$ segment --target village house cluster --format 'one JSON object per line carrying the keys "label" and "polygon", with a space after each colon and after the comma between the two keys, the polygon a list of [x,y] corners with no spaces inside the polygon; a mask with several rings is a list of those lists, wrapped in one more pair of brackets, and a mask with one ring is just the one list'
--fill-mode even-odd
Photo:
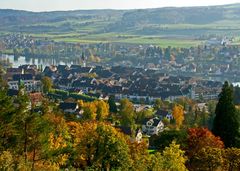
{"label": "village house cluster", "polygon": [[37,66],[33,65],[24,65],[17,68],[8,68],[4,78],[8,81],[9,88],[12,89],[18,90],[20,82],[24,84],[28,92],[41,91],[41,82],[40,80],[43,75],[50,77],[53,81],[54,85],[57,89],[84,94],[100,94],[100,96],[107,96],[114,95],[116,99],[127,98],[135,102],[142,102],[151,104],[153,102],[157,99],[168,100],[174,100],[181,97],[187,97],[196,100],[202,99],[205,100],[217,99],[218,94],[221,90],[222,82],[210,81],[188,77],[178,76],[172,76],[166,73],[162,73],[158,70],[145,69],[139,68],[117,66],[108,68],[100,66],[92,67],[83,67],[79,65],[74,65],[70,66],[65,65],[51,66],[47,66],[42,73],[38,71]]}
{"label": "village house cluster", "polygon": [[[162,73],[158,70],[127,67],[116,66],[114,67],[104,67],[100,66],[90,67],[85,67],[78,65],[66,66],[68,65],[48,66],[46,67],[43,72],[40,72],[36,65],[24,65],[17,68],[8,68],[4,77],[8,84],[9,88],[9,95],[16,95],[21,85],[25,87],[25,90],[30,94],[31,104],[37,104],[42,98],[42,86],[41,77],[46,76],[51,78],[56,89],[65,92],[73,92],[77,94],[92,96],[103,99],[104,97],[106,99],[111,96],[115,96],[116,101],[127,98],[134,102],[135,112],[148,109],[154,102],[157,99],[167,100],[172,101],[178,98],[185,97],[197,100],[206,100],[217,99],[218,95],[221,92],[222,82],[210,81],[188,77],[178,76],[172,76],[166,73]],[[165,118],[170,121],[174,118],[169,110],[157,110],[155,113],[153,118],[147,118],[142,124],[141,130],[132,131],[130,128],[122,127],[117,128],[123,132],[132,136],[136,141],[140,141],[143,133],[149,136],[158,134],[164,130],[164,123],[161,121]],[[78,105],[77,103],[60,101],[59,107],[65,114],[76,114],[80,119],[83,111]],[[141,103],[146,105],[137,105]]]}
{"label": "village house cluster", "polygon": [[129,67],[123,67],[119,66],[106,68],[101,66],[91,67],[83,67],[79,65],[73,65],[71,66],[63,65],[57,66],[49,66],[44,69],[43,74],[51,78],[59,89],[86,94],[93,93],[97,93],[106,96],[114,95],[116,99],[127,98],[135,102],[153,103],[157,99],[170,100],[174,100],[181,97],[187,97],[196,100],[202,99],[207,100],[216,99],[221,90],[222,82],[210,81],[188,77],[178,76],[172,76],[166,73],[162,73],[158,70],[145,69]]}

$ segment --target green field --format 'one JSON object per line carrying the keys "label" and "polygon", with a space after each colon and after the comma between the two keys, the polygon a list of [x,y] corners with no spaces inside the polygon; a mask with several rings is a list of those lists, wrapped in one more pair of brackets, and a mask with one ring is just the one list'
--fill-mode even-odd
{"label": "green field", "polygon": [[187,47],[196,46],[201,44],[204,42],[198,40],[182,38],[172,38],[156,36],[145,36],[125,34],[113,33],[95,34],[91,34],[87,35],[75,33],[70,33],[66,34],[31,34],[33,37],[38,38],[47,38],[53,40],[57,42],[80,43],[86,44],[103,43],[114,43],[144,45],[155,45],[163,47],[169,47],[167,46],[178,47]]}
{"label": "green field", "polygon": [[177,8],[168,8],[168,11],[164,8],[155,9],[133,10],[85,10],[38,13],[22,11],[6,10],[0,10],[4,15],[0,16],[1,21],[0,32],[0,36],[1,36],[7,33],[19,33],[30,34],[37,39],[46,39],[53,40],[57,42],[81,43],[83,44],[108,43],[134,44],[139,45],[156,45],[164,47],[170,46],[173,47],[188,47],[200,45],[205,42],[197,39],[204,37],[204,41],[214,37],[237,37],[232,44],[240,44],[239,34],[240,36],[240,4],[234,4],[232,5],[205,7]]}

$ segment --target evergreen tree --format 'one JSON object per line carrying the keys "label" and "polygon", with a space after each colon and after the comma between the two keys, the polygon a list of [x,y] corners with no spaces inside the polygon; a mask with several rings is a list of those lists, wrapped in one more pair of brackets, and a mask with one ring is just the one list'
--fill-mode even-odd
{"label": "evergreen tree", "polygon": [[14,146],[16,144],[14,143],[15,137],[15,129],[13,124],[12,123],[13,118],[16,111],[14,106],[13,105],[12,101],[13,99],[11,97],[7,96],[7,90],[3,87],[1,87],[0,92],[0,152],[1,154],[2,150],[6,150],[9,148]]}
{"label": "evergreen tree", "polygon": [[239,130],[240,126],[238,113],[236,110],[234,103],[233,91],[233,87],[227,82],[225,82],[223,86],[222,91],[219,96],[219,101],[216,107],[216,116],[214,119],[213,128],[213,132],[216,136],[220,136],[220,137],[225,144],[226,147],[240,147],[240,134]]}
{"label": "evergreen tree", "polygon": [[110,112],[115,113],[117,113],[117,107],[115,101],[115,97],[114,96],[110,96],[108,101],[109,107]]}

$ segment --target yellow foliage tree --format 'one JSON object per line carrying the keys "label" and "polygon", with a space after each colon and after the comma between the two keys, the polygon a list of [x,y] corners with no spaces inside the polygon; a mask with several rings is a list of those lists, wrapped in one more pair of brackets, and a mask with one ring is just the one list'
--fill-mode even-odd
{"label": "yellow foliage tree", "polygon": [[68,154],[63,152],[61,152],[68,148],[67,147],[71,137],[69,132],[69,128],[65,120],[61,115],[52,114],[48,114],[45,116],[52,126],[52,130],[49,134],[48,143],[49,141],[46,151],[46,153],[52,154],[56,153],[59,155],[53,156],[50,158],[52,159],[44,162],[42,162],[49,166],[50,165],[56,167],[54,168],[60,167],[65,165],[68,158]]}
{"label": "yellow foliage tree", "polygon": [[172,113],[174,118],[176,122],[176,127],[178,130],[181,126],[184,120],[184,113],[183,106],[179,105],[175,105],[173,109],[173,112]]}
{"label": "yellow foliage tree", "polygon": [[72,137],[73,146],[74,150],[73,163],[75,168],[79,168],[83,170],[89,169],[98,170],[121,170],[129,165],[130,160],[129,157],[129,151],[126,139],[124,135],[120,133],[114,128],[110,125],[94,121],[86,122],[79,124],[81,123],[72,122],[68,123],[70,129],[70,133]]}
{"label": "yellow foliage tree", "polygon": [[96,101],[84,103],[82,102],[78,102],[83,104],[80,105],[83,107],[83,118],[87,120],[97,120],[101,121],[105,119],[106,119],[109,114],[109,107],[108,103],[107,103],[102,100],[94,100]]}
{"label": "yellow foliage tree", "polygon": [[83,113],[83,118],[86,120],[96,120],[97,112],[96,114],[97,110],[96,105],[92,102],[87,102],[86,104],[85,102],[82,108],[84,112]]}
{"label": "yellow foliage tree", "polygon": [[3,151],[2,153],[1,151],[0,160],[0,170],[7,170],[11,171],[15,169],[13,169],[14,163],[14,158],[11,153],[12,152],[7,151]]}
{"label": "yellow foliage tree", "polygon": [[177,170],[178,171],[187,171],[187,167],[186,169],[185,163],[187,160],[187,159],[184,155],[185,152],[184,151],[180,149],[180,145],[176,144],[176,143],[174,140],[170,145],[170,146],[165,148],[162,155],[163,157],[163,170],[173,171]]}
{"label": "yellow foliage tree", "polygon": [[97,120],[101,121],[107,118],[109,114],[109,104],[102,100],[98,100],[100,101],[95,101],[96,109],[97,107],[97,113],[96,111],[97,115]]}

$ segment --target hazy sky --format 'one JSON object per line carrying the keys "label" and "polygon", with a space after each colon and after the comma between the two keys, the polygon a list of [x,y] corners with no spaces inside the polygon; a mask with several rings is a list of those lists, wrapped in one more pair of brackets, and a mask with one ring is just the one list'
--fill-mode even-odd
{"label": "hazy sky", "polygon": [[5,8],[12,9],[19,9],[35,11],[44,11],[63,10],[86,9],[125,9],[148,8],[153,8],[171,6],[196,6],[217,5],[235,3],[240,3],[240,0],[0,0],[0,8],[5,9]]}

